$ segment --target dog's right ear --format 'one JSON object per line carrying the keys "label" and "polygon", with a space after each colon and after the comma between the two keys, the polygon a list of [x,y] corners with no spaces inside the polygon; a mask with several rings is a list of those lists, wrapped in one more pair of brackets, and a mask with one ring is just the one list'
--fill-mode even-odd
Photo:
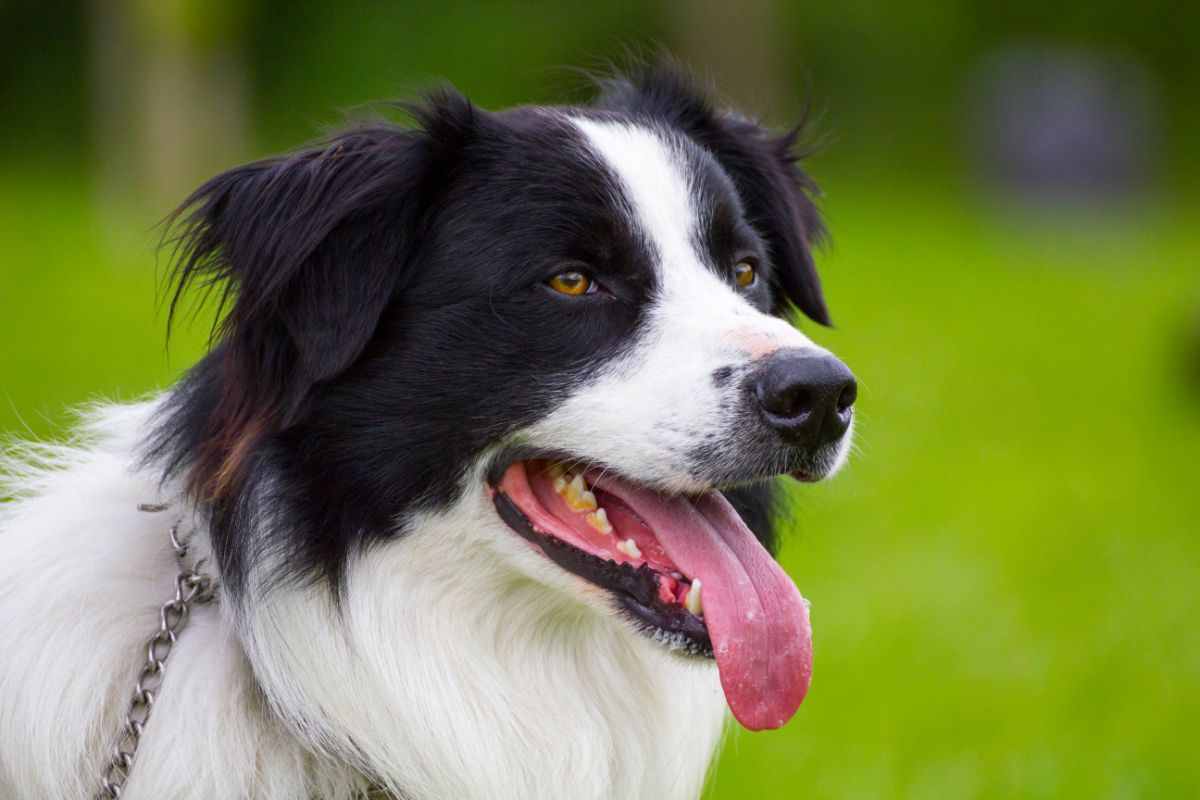
{"label": "dog's right ear", "polygon": [[190,483],[208,495],[218,494],[236,475],[250,446],[264,435],[286,428],[298,417],[313,386],[342,374],[363,353],[389,303],[404,286],[429,208],[474,132],[481,113],[455,92],[444,91],[409,109],[419,124],[414,129],[379,122],[351,129],[304,151],[235,168],[207,182],[187,200],[169,221],[175,247],[172,317],[185,291],[194,286],[219,293],[225,314],[218,327],[218,344],[190,378],[207,386],[184,395],[206,395],[208,409],[189,409],[192,427],[202,415],[204,424],[182,448],[189,449]]}
{"label": "dog's right ear", "polygon": [[801,169],[795,147],[802,133],[800,126],[782,135],[774,135],[755,122],[735,114],[718,110],[698,83],[680,66],[667,58],[648,66],[634,69],[627,77],[600,79],[599,106],[672,121],[712,153],[731,178],[741,198],[750,221],[766,239],[772,262],[776,314],[786,315],[793,306],[821,325],[832,323],[810,248],[823,238],[824,229],[815,201],[816,185]]}

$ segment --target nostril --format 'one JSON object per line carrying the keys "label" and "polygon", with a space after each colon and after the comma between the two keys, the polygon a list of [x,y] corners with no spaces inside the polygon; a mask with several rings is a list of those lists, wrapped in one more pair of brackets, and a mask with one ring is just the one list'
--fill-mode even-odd
{"label": "nostril", "polygon": [[852,380],[843,387],[837,398],[836,404],[838,413],[843,414],[847,412],[854,404],[857,398],[857,388],[856,383]]}
{"label": "nostril", "polygon": [[787,391],[781,393],[781,401],[778,408],[772,411],[780,416],[795,419],[810,414],[814,408],[813,393],[807,387],[796,386]]}
{"label": "nostril", "polygon": [[783,419],[796,419],[812,413],[816,398],[810,388],[801,384],[784,381],[771,380],[769,375],[767,380],[760,381],[756,388],[759,403],[762,409],[773,416]]}

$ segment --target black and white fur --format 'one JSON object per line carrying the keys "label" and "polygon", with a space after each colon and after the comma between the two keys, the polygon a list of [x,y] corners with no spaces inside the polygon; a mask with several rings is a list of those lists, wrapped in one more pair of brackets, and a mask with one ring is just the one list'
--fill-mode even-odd
{"label": "black and white fur", "polygon": [[[609,81],[592,107],[526,107],[491,114],[446,91],[417,107],[415,129],[379,123],[353,129],[309,150],[231,170],[197,190],[178,219],[179,283],[225,290],[228,309],[217,345],[175,388],[146,402],[94,408],[74,444],[23,446],[7,462],[9,502],[0,510],[0,798],[91,797],[176,571],[165,531],[179,516],[220,572],[220,601],[197,612],[179,641],[124,797],[141,798],[351,799],[370,786],[413,800],[476,798],[695,798],[720,738],[726,706],[712,661],[680,658],[636,631],[598,591],[540,557],[501,522],[484,490],[484,474],[501,449],[524,445],[571,454],[663,490],[685,492],[723,486],[761,539],[773,543],[768,516],[771,476],[798,470],[820,478],[842,465],[850,440],[811,454],[783,451],[744,409],[744,378],[762,356],[781,348],[820,349],[783,319],[794,306],[822,324],[829,320],[808,247],[821,232],[808,181],[791,156],[792,136],[773,137],[750,120],[716,109],[672,68]],[[566,265],[585,265],[606,291],[578,298],[555,295],[543,282]],[[758,264],[758,283],[738,290],[727,270],[743,256]],[[168,513],[138,513],[138,503],[171,502]]]}

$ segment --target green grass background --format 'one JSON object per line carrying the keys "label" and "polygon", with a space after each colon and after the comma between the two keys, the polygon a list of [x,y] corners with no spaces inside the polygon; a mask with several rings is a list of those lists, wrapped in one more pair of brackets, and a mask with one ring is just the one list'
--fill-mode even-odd
{"label": "green grass background", "polygon": [[[834,242],[820,259],[838,329],[808,331],[851,364],[861,383],[857,453],[846,471],[829,483],[797,488],[782,560],[813,605],[817,665],[809,699],[782,733],[732,732],[711,783],[709,798],[1147,798],[1194,796],[1200,781],[1195,735],[1200,699],[1200,539],[1197,535],[1200,397],[1188,379],[1184,338],[1200,311],[1198,204],[1183,196],[1109,214],[1019,212],[955,182],[835,170],[821,175]],[[153,219],[97,216],[89,186],[70,176],[10,167],[0,184],[0,434],[61,436],[70,406],[99,397],[128,399],[169,384],[202,351],[208,328],[203,323],[179,330],[168,352],[156,282]]]}

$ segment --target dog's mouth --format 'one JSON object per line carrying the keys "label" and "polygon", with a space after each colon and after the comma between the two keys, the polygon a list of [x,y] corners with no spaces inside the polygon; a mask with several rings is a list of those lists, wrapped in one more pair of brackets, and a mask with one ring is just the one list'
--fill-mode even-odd
{"label": "dog's mouth", "polygon": [[538,458],[514,461],[488,482],[499,517],[561,568],[605,590],[643,632],[672,649],[698,656],[715,657],[726,698],[736,719],[749,730],[777,728],[789,720],[805,696],[811,677],[811,631],[806,603],[795,586],[718,490],[692,496],[664,494],[600,470],[573,470],[559,461]]}

